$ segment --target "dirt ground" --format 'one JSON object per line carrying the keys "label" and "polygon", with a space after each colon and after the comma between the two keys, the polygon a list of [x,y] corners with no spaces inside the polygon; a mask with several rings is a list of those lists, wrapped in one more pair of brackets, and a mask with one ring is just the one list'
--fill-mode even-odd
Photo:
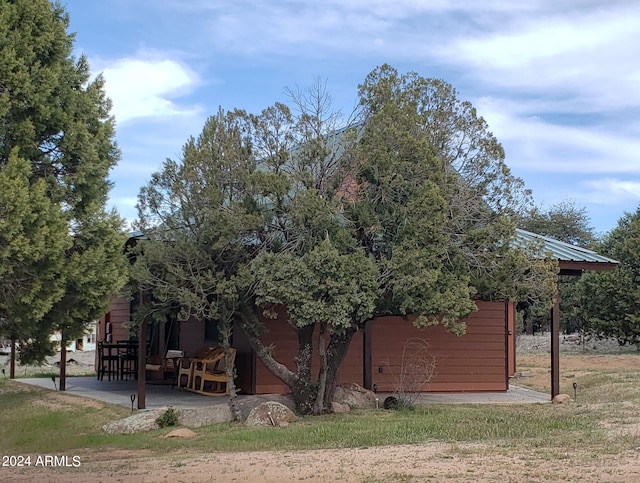
{"label": "dirt ground", "polygon": [[[0,478],[4,481],[85,482],[288,482],[300,481],[321,482],[420,482],[424,481],[507,482],[579,481],[640,482],[640,447],[615,455],[586,451],[582,453],[569,453],[550,448],[500,448],[493,444],[454,444],[435,442],[426,444],[313,451],[285,451],[195,454],[185,451],[159,456],[147,451],[124,451],[80,452],[68,457],[79,456],[79,468],[57,468],[35,467],[15,469],[8,480],[6,471],[0,471]],[[626,368],[638,365],[638,354],[602,354],[593,352],[588,354],[575,353],[561,358],[562,388],[570,387],[573,379],[593,367]],[[539,350],[523,350],[517,359],[523,385],[540,388],[549,379],[549,372],[545,365],[549,357],[544,347]]]}
{"label": "dirt ground", "polygon": [[[317,451],[221,453],[194,455],[180,453],[167,457],[150,456],[147,452],[108,452],[74,455],[80,458],[80,468],[23,468],[4,481],[89,482],[275,482],[307,481],[312,482],[385,482],[454,481],[464,482],[581,481],[640,482],[640,449],[612,457],[599,457],[594,462],[593,455],[560,453],[553,456],[547,454],[508,452],[496,454],[495,448],[478,444],[446,444],[433,442],[429,444]],[[484,457],[485,450],[491,457]]]}

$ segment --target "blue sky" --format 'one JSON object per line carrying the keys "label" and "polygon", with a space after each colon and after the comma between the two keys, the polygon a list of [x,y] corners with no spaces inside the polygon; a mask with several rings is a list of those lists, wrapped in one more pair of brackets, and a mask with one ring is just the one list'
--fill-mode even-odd
{"label": "blue sky", "polygon": [[71,17],[71,31],[76,33],[76,54],[86,54],[94,74],[103,73],[117,123],[117,139],[123,157],[111,177],[115,184],[110,201],[128,221],[136,218],[135,202],[139,190],[167,157],[177,159],[188,136],[198,136],[206,118],[219,109],[241,108],[255,113],[277,101],[286,101],[285,88],[308,88],[318,79],[325,81],[333,99],[333,106],[348,114],[356,103],[357,85],[377,66],[387,62],[402,72],[414,71],[425,77],[441,78],[455,86],[461,99],[471,101],[504,147],[508,166],[533,190],[535,202],[546,207],[566,199],[586,208],[598,233],[612,229],[625,211],[635,211],[640,201],[640,54],[639,3],[626,0],[392,0],[100,0],[61,0]]}

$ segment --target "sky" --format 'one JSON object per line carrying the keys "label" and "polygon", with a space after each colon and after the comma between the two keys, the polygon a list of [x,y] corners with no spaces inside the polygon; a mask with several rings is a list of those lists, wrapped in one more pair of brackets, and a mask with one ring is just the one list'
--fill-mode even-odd
{"label": "sky", "polygon": [[347,115],[357,103],[357,87],[374,68],[387,62],[401,73],[413,71],[424,77],[443,79],[457,89],[459,99],[471,101],[505,149],[507,166],[533,190],[534,201],[544,209],[566,200],[586,209],[597,233],[607,233],[626,212],[635,212],[640,202],[640,27],[640,2],[624,0],[346,0],[61,0],[71,17],[70,32],[75,32],[75,55],[87,55],[93,74],[102,73],[106,80],[105,90],[112,101],[121,160],[110,176],[114,184],[109,202],[130,222],[137,218],[136,199],[140,190],[167,158],[179,160],[184,142],[200,133],[206,119],[220,108],[258,112],[276,102],[287,102],[286,89],[309,88],[318,80],[325,82],[335,107]]}

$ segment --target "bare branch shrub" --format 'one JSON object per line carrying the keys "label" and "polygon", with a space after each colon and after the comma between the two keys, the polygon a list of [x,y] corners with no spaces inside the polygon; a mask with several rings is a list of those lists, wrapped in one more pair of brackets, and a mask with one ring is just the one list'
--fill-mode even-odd
{"label": "bare branch shrub", "polygon": [[413,406],[421,393],[427,391],[429,385],[436,374],[436,357],[429,352],[429,344],[425,339],[419,338],[410,338],[405,341],[399,365],[391,365],[388,360],[383,362],[394,379],[395,386],[394,395],[397,399],[399,408],[409,408]]}

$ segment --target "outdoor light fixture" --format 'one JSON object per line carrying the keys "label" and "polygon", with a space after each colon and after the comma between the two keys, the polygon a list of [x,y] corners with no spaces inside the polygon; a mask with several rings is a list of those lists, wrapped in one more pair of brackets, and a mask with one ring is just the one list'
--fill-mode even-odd
{"label": "outdoor light fixture", "polygon": [[573,382],[574,396],[574,400],[577,400],[577,383],[575,382]]}
{"label": "outdoor light fixture", "polygon": [[135,393],[130,395],[131,405],[131,411],[133,414],[134,410],[134,404],[136,397]]}

